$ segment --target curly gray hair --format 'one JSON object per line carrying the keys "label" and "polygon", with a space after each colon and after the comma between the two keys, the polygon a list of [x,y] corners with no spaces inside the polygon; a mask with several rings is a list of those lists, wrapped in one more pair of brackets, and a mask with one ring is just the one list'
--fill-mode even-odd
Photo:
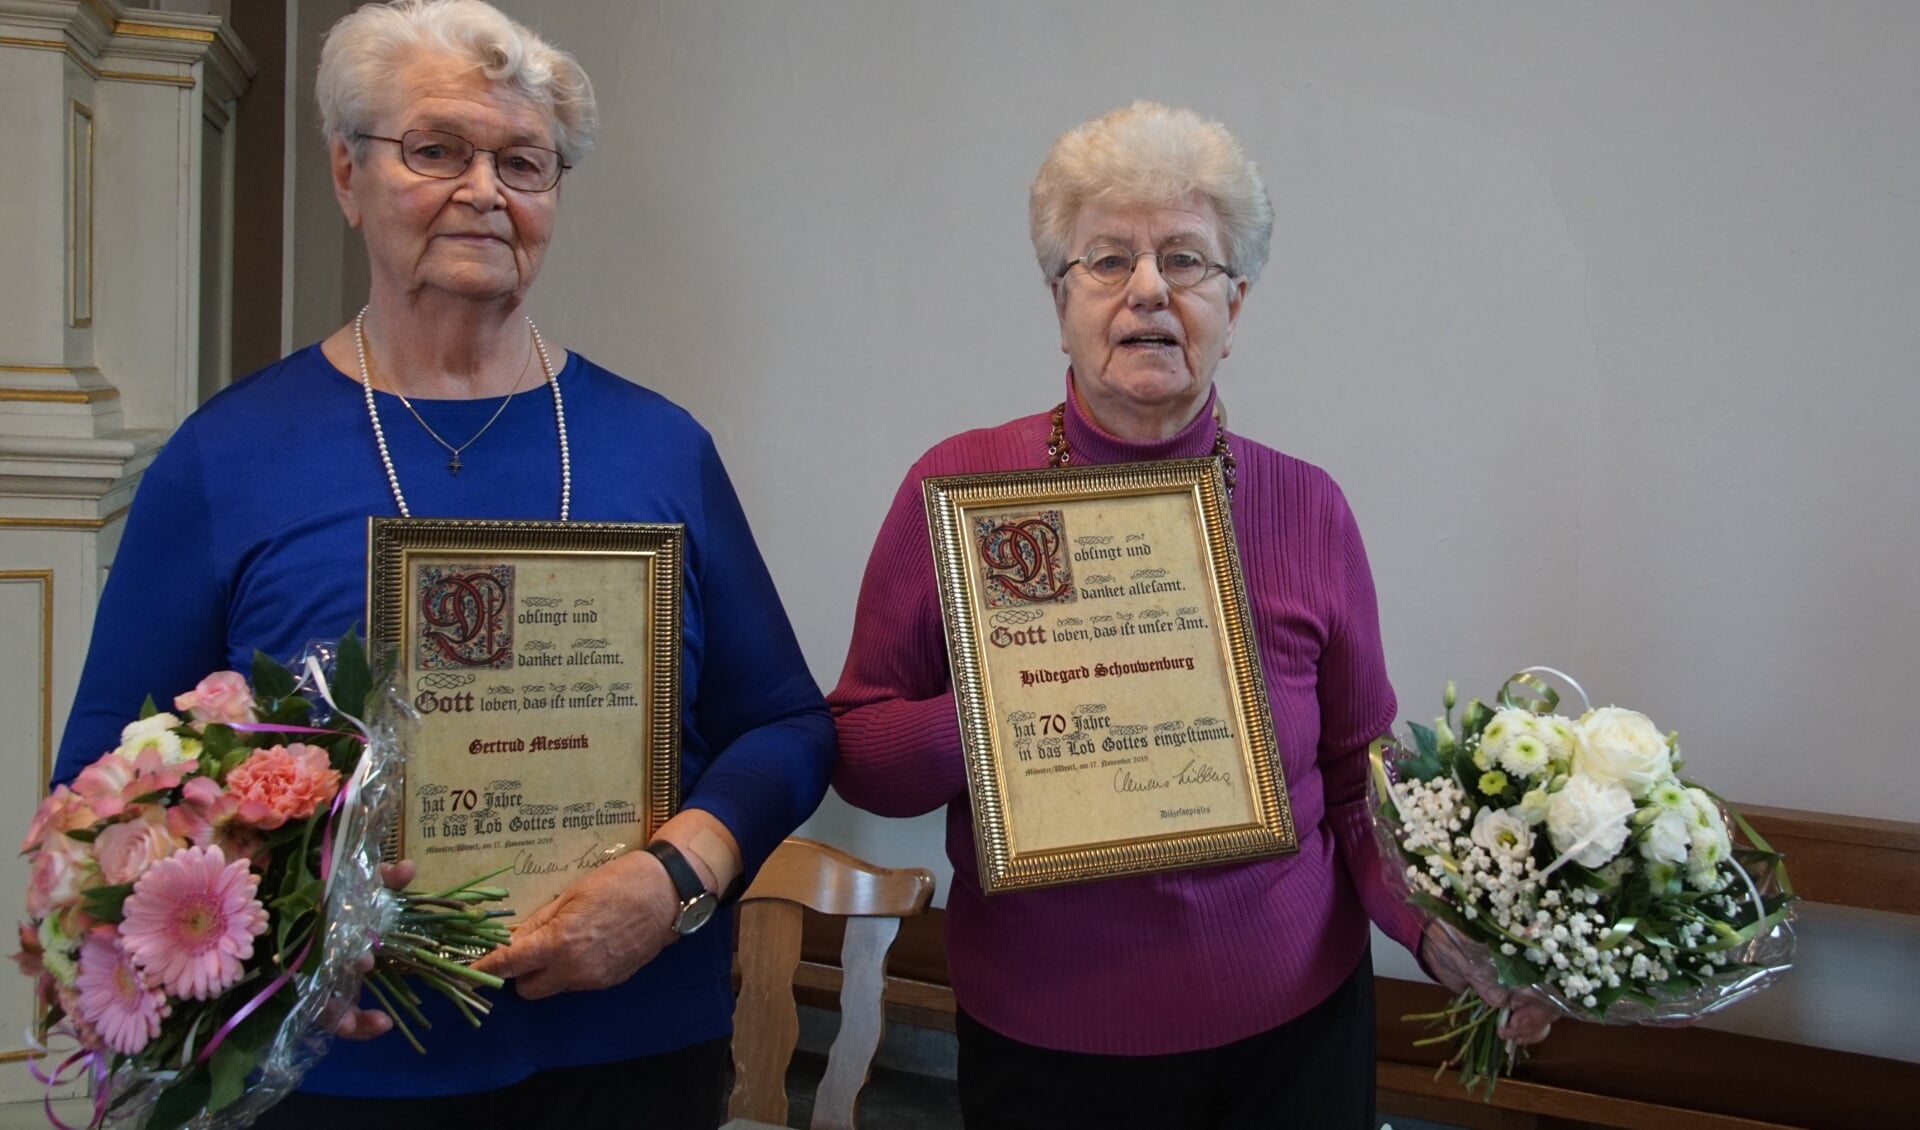
{"label": "curly gray hair", "polygon": [[428,50],[470,60],[491,81],[505,84],[552,110],[556,124],[555,147],[570,164],[590,150],[598,127],[596,104],[590,80],[575,58],[481,0],[398,0],[363,6],[341,19],[327,32],[315,88],[326,135],[359,146],[355,135],[366,131],[383,107],[382,96],[400,55],[411,50]]}
{"label": "curly gray hair", "polygon": [[1272,205],[1258,169],[1226,127],[1193,111],[1142,100],[1081,125],[1057,138],[1030,189],[1030,234],[1039,265],[1048,281],[1061,273],[1071,256],[1072,229],[1082,208],[1091,201],[1116,207],[1164,206],[1196,193],[1209,200],[1219,218],[1229,268],[1234,276],[1256,281],[1268,257],[1273,221]]}

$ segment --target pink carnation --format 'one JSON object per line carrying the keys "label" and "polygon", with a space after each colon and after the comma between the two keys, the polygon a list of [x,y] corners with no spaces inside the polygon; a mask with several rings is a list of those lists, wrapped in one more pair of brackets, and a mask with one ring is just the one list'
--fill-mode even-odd
{"label": "pink carnation", "polygon": [[248,682],[240,673],[228,670],[214,673],[201,680],[194,690],[174,697],[174,705],[177,710],[192,711],[195,729],[210,723],[252,722],[252,709],[254,702]]}
{"label": "pink carnation", "polygon": [[158,805],[147,805],[134,819],[108,826],[96,839],[94,846],[102,876],[110,884],[132,883],[152,864],[187,845],[168,830],[167,810]]}
{"label": "pink carnation", "polygon": [[204,846],[185,849],[149,866],[124,904],[120,934],[135,963],[173,996],[199,1000],[213,999],[243,976],[243,961],[253,955],[253,939],[267,929],[270,916],[255,896],[259,880],[244,859],[227,862],[218,847]]}
{"label": "pink carnation", "polygon": [[278,828],[289,820],[304,820],[332,800],[340,785],[340,774],[331,768],[326,751],[314,746],[297,743],[257,750],[229,773],[226,784],[229,793],[241,800],[240,819],[263,829]]}
{"label": "pink carnation", "polygon": [[129,1056],[143,1049],[160,1031],[161,1020],[169,1014],[168,1000],[136,965],[111,928],[91,930],[82,945],[75,984],[77,1016],[91,1026],[105,1045]]}

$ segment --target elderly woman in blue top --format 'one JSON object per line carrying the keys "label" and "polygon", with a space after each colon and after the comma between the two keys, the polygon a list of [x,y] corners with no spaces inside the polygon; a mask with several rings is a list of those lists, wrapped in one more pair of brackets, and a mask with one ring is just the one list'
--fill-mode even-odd
{"label": "elderly woman in blue top", "polygon": [[[435,1018],[428,1056],[389,1043],[341,1043],[261,1126],[421,1127],[465,1117],[483,1125],[713,1127],[724,1117],[731,928],[725,914],[694,934],[681,905],[738,883],[818,804],[832,767],[833,729],[710,436],[680,408],[540,336],[523,310],[553,231],[565,173],[592,143],[596,114],[589,80],[574,59],[479,0],[404,0],[360,8],[332,28],[317,83],[339,206],[364,236],[372,275],[367,307],[332,335],[233,385],[184,423],[144,476],[111,572],[56,774],[66,780],[106,748],[149,693],[164,699],[217,668],[246,668],[254,649],[289,658],[309,639],[339,635],[363,618],[368,515],[672,522],[686,526],[682,810],[659,829],[654,844],[588,873],[485,962],[518,990],[476,1031],[449,1012]],[[375,1036],[390,1023],[378,1013],[351,1013],[342,1034]]]}

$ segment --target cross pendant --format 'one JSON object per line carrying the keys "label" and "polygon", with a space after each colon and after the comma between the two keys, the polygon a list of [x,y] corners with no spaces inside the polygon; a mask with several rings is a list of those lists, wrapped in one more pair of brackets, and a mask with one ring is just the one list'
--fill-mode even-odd
{"label": "cross pendant", "polygon": [[458,452],[455,452],[452,457],[448,465],[449,472],[457,476],[460,472],[463,465]]}

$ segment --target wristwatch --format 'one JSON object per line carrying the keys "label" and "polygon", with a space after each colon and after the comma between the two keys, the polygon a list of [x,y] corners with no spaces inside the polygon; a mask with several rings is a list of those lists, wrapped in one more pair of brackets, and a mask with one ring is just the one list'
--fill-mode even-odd
{"label": "wristwatch", "polygon": [[646,845],[644,850],[658,859],[663,865],[679,899],[678,914],[671,927],[675,935],[686,936],[700,929],[711,919],[720,904],[717,896],[708,890],[679,850],[671,842],[655,841]]}

